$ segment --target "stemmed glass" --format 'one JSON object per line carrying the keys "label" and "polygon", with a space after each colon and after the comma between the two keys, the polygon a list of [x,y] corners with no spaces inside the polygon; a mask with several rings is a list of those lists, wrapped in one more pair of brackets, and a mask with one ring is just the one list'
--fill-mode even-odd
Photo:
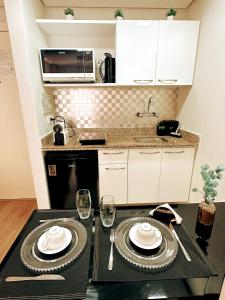
{"label": "stemmed glass", "polygon": [[77,191],[76,196],[76,205],[79,216],[81,219],[85,219],[89,218],[91,210],[91,197],[90,193],[88,189],[81,189]]}
{"label": "stemmed glass", "polygon": [[111,195],[105,195],[101,197],[100,204],[100,215],[102,223],[104,227],[111,227],[113,224],[115,219],[116,211],[114,200],[114,197]]}

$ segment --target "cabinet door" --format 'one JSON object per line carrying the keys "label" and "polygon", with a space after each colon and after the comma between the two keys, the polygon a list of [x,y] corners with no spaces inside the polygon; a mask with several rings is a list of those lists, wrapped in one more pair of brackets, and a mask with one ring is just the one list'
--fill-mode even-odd
{"label": "cabinet door", "polygon": [[114,196],[114,200],[116,204],[126,204],[127,202],[127,164],[105,164],[103,165],[99,165],[99,182],[100,194],[100,198],[104,195],[112,195]]}
{"label": "cabinet door", "polygon": [[159,180],[160,176],[161,154],[161,149],[145,149],[143,150],[129,150],[128,169],[128,203],[150,203],[157,202],[158,200]]}
{"label": "cabinet door", "polygon": [[156,63],[157,49],[158,27],[159,21],[118,21],[116,25],[116,82],[123,84],[155,84],[155,75]]}
{"label": "cabinet door", "polygon": [[188,201],[191,181],[195,150],[194,148],[179,148],[173,149],[169,148],[163,150],[162,154],[161,171],[160,181],[159,196],[159,202],[181,202]]}
{"label": "cabinet door", "polygon": [[157,57],[156,84],[163,85],[170,85],[174,84],[183,85],[191,85],[193,80],[195,62],[197,46],[199,27],[199,21],[160,21],[159,26],[158,52]]}

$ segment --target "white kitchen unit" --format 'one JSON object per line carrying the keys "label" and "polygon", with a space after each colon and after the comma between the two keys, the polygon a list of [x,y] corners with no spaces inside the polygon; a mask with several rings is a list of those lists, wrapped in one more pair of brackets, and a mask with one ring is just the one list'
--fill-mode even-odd
{"label": "white kitchen unit", "polygon": [[158,200],[159,185],[160,173],[161,159],[162,149],[153,148],[151,149],[139,149],[129,150],[128,165],[128,204],[146,203],[156,203]]}
{"label": "white kitchen unit", "polygon": [[[116,83],[108,84],[108,86],[157,85],[173,85],[180,86],[192,84],[194,71],[199,29],[200,22],[196,21],[174,20],[176,21],[142,20],[123,20],[119,21],[111,20],[67,20],[37,19],[36,23],[45,35],[46,40],[49,47],[76,47],[78,40],[80,47],[86,48],[90,48],[90,39],[92,42],[92,46],[95,50],[96,60],[102,59],[105,52],[109,52],[114,55],[116,49]],[[78,83],[68,84],[57,83],[55,84],[44,84],[49,87],[66,86],[80,87]],[[107,84],[100,83],[95,83],[87,84],[84,86],[107,86]]]}
{"label": "white kitchen unit", "polygon": [[166,148],[168,149],[163,149],[162,153],[161,170],[159,190],[159,202],[181,202],[188,201],[192,174],[195,152],[195,148]]}
{"label": "white kitchen unit", "polygon": [[194,71],[197,47],[200,21],[159,21],[159,27],[158,50],[157,56],[156,79],[156,85],[192,85]]}
{"label": "white kitchen unit", "polygon": [[113,195],[114,197],[115,204],[127,204],[127,163],[128,149],[120,149],[116,150],[98,150],[99,170],[99,189],[100,199],[104,195]]}
{"label": "white kitchen unit", "polygon": [[156,63],[157,49],[158,29],[159,21],[131,20],[127,21],[123,20],[124,21],[118,21],[116,25],[116,84],[155,84],[155,75]]}

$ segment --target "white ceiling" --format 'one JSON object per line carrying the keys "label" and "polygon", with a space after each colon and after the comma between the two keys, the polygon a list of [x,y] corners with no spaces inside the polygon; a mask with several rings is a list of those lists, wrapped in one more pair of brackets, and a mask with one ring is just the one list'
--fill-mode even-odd
{"label": "white ceiling", "polygon": [[196,0],[111,0],[113,1],[105,0],[52,0],[41,0],[44,4],[46,6],[72,7],[78,7],[101,8],[99,7],[106,8],[172,8],[170,7],[177,8],[187,8],[191,3],[195,1]]}

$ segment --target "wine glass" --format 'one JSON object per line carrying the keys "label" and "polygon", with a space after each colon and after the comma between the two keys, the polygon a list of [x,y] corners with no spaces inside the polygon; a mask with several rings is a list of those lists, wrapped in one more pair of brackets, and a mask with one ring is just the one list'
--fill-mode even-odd
{"label": "wine glass", "polygon": [[100,204],[100,215],[102,223],[104,227],[111,227],[113,224],[115,219],[116,211],[114,200],[114,197],[111,195],[105,195],[101,197]]}
{"label": "wine glass", "polygon": [[76,196],[76,205],[79,216],[81,219],[85,219],[89,218],[91,210],[91,198],[90,193],[88,189],[81,189],[77,191]]}

